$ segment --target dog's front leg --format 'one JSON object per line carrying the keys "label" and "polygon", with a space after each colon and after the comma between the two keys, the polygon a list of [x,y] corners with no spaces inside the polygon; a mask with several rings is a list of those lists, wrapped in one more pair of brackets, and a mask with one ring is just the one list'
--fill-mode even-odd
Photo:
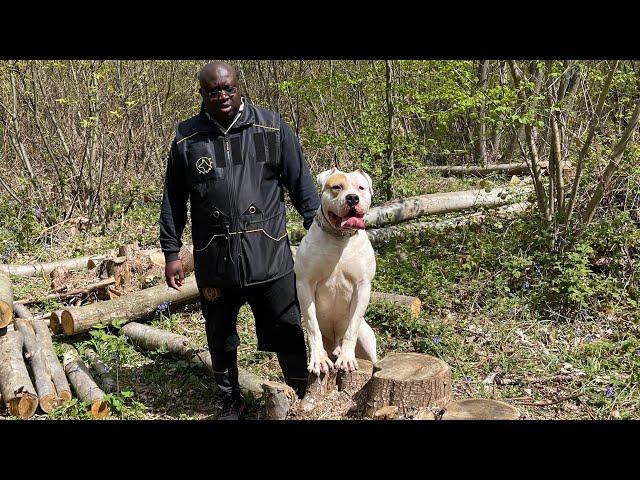
{"label": "dog's front leg", "polygon": [[326,373],[333,369],[333,364],[324,348],[322,337],[316,314],[315,301],[315,284],[311,284],[304,280],[297,279],[296,282],[297,292],[305,328],[307,343],[309,347],[310,355],[308,366],[308,371],[318,375],[322,372]]}
{"label": "dog's front leg", "polygon": [[353,371],[358,369],[358,366],[355,355],[355,351],[360,325],[369,302],[371,291],[371,285],[369,281],[362,281],[356,284],[350,310],[350,317],[348,321],[348,325],[342,340],[341,345],[336,348],[336,353],[338,353],[338,357],[335,363],[335,367],[347,371]]}

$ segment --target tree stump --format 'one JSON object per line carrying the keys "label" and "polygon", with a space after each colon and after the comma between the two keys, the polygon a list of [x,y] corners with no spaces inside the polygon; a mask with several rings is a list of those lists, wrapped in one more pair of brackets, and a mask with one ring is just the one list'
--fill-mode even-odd
{"label": "tree stump", "polygon": [[292,388],[285,384],[270,381],[266,381],[262,384],[263,396],[265,400],[266,410],[266,414],[265,418],[269,420],[284,420],[288,417],[289,412],[297,400],[297,396]]}
{"label": "tree stump", "polygon": [[138,254],[140,250],[139,246],[137,242],[136,243],[120,246],[118,250],[118,257],[126,257],[129,262],[133,261],[134,257]]}
{"label": "tree stump", "polygon": [[451,369],[445,362],[429,355],[414,353],[395,353],[388,356],[374,365],[374,371],[368,388],[365,415],[370,417],[382,407],[390,405],[398,405],[400,415],[410,417],[422,408],[436,406],[444,406],[451,398]]}
{"label": "tree stump", "polygon": [[38,398],[23,358],[23,336],[20,331],[10,330],[0,338],[0,389],[4,401],[10,414],[22,419],[30,418],[36,411],[38,404]]}
{"label": "tree stump", "polygon": [[117,289],[123,287],[129,286],[131,282],[131,264],[126,256],[122,256],[111,259],[104,260],[101,275],[106,274],[107,277],[114,277],[115,281],[115,288]]}
{"label": "tree stump", "polygon": [[104,418],[110,414],[110,409],[107,403],[103,400],[105,395],[104,393],[95,382],[91,376],[88,369],[73,346],[64,343],[63,365],[65,372],[77,396],[81,401],[90,403],[90,409],[91,415],[95,418]]}
{"label": "tree stump", "polygon": [[6,275],[0,273],[0,329],[5,327],[13,321],[13,287],[10,278]]}
{"label": "tree stump", "polygon": [[397,419],[399,414],[399,410],[398,406],[393,405],[389,405],[381,408],[374,413],[373,418],[375,420],[390,420]]}
{"label": "tree stump", "polygon": [[69,271],[65,267],[61,266],[57,266],[51,271],[49,275],[51,279],[50,286],[52,290],[58,290],[65,285],[69,276]]}
{"label": "tree stump", "polygon": [[442,420],[516,420],[520,418],[520,413],[518,409],[513,406],[501,401],[489,399],[475,398],[449,402],[445,407],[446,412],[442,416]]}

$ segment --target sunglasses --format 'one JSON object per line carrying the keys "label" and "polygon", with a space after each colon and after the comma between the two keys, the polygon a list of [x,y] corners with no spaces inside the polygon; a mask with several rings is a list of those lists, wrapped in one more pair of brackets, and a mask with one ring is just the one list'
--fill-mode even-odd
{"label": "sunglasses", "polygon": [[223,93],[230,97],[236,94],[238,90],[237,87],[229,86],[220,88],[209,89],[211,90],[200,89],[201,93],[208,96],[210,98],[221,98]]}

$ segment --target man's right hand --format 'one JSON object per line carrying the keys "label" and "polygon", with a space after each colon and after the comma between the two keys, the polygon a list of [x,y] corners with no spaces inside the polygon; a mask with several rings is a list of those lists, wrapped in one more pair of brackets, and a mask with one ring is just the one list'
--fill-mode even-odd
{"label": "man's right hand", "polygon": [[184,273],[182,261],[179,259],[172,261],[168,262],[165,267],[165,277],[167,285],[181,292],[181,288],[184,282]]}

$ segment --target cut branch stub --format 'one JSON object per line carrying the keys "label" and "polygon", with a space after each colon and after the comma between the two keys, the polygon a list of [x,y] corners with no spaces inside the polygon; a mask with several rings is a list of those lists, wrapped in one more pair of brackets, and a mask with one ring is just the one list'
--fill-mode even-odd
{"label": "cut branch stub", "polygon": [[13,320],[13,288],[12,283],[8,276],[0,273],[0,328],[3,328],[10,324]]}
{"label": "cut branch stub", "polygon": [[448,403],[451,397],[451,369],[445,362],[429,355],[414,353],[395,353],[388,356],[374,365],[374,372],[368,387],[368,398],[366,404],[365,415],[371,416],[382,407],[390,405],[395,405],[399,407],[399,412],[402,416],[411,417],[422,408],[436,406],[441,407]]}
{"label": "cut branch stub", "polygon": [[520,413],[518,409],[513,406],[501,401],[489,399],[474,398],[449,402],[445,407],[446,411],[442,416],[442,420],[516,420],[520,418]]}

